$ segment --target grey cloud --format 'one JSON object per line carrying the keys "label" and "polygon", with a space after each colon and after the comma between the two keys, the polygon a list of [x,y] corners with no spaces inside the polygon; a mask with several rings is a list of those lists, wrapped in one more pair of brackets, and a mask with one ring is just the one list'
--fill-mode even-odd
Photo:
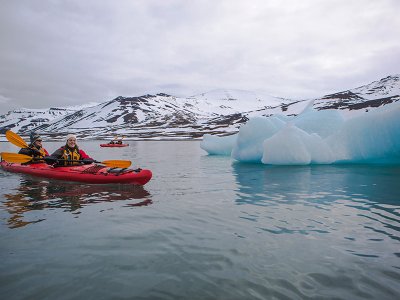
{"label": "grey cloud", "polygon": [[58,105],[73,105],[94,101],[103,101],[119,95],[130,96],[156,92],[164,92],[177,95],[189,95],[217,88],[233,88],[265,91],[275,95],[287,97],[314,97],[360,85],[394,73],[399,73],[399,48],[400,20],[397,16],[400,1],[388,0],[377,1],[345,0],[319,1],[315,0],[295,1],[228,1],[184,0],[150,1],[19,1],[1,1],[0,20],[0,35],[3,43],[0,49],[0,113],[15,107],[46,107]]}

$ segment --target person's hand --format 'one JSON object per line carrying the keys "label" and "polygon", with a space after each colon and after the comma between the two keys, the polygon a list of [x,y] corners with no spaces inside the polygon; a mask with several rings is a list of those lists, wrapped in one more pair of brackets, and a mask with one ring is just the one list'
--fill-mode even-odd
{"label": "person's hand", "polygon": [[44,159],[47,164],[52,164],[50,165],[57,163],[57,161],[58,159],[54,157],[49,156],[45,156],[47,157],[44,157]]}
{"label": "person's hand", "polygon": [[94,160],[92,159],[84,159],[81,161],[85,164],[90,164],[94,162]]}

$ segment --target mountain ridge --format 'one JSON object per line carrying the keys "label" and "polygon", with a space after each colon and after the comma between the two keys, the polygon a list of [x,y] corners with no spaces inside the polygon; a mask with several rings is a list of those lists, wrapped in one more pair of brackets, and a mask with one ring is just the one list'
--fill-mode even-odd
{"label": "mountain ridge", "polygon": [[14,110],[0,116],[0,133],[4,134],[6,130],[10,129],[22,135],[27,135],[30,131],[34,130],[51,139],[62,139],[68,133],[76,133],[82,138],[109,139],[116,135],[122,135],[129,139],[193,139],[200,138],[207,133],[222,135],[227,135],[237,132],[240,126],[252,117],[274,115],[272,114],[296,115],[304,109],[310,101],[314,101],[313,106],[316,110],[331,109],[339,109],[347,113],[354,112],[363,113],[380,106],[400,100],[400,75],[392,75],[353,89],[327,95],[314,99],[293,100],[250,91],[227,89],[219,89],[187,97],[177,97],[163,93],[130,97],[119,96],[111,100],[91,105],[84,105],[80,107],[55,107],[47,109],[22,109]]}

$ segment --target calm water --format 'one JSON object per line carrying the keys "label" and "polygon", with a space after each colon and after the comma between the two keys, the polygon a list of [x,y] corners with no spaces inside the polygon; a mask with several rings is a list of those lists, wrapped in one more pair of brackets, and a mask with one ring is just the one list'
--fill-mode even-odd
{"label": "calm water", "polygon": [[[98,142],[81,142],[81,147],[98,160],[113,159],[131,159],[133,166],[152,169],[154,178],[144,187],[116,186],[101,186],[44,180],[0,171],[0,294],[3,299],[400,299],[400,167],[382,166],[326,166],[280,167],[235,163],[225,157],[208,156],[199,147],[199,142],[130,142],[130,147],[118,149],[101,149]],[[16,151],[16,147],[0,142],[1,151]],[[48,150],[54,150],[59,143],[47,143]]]}

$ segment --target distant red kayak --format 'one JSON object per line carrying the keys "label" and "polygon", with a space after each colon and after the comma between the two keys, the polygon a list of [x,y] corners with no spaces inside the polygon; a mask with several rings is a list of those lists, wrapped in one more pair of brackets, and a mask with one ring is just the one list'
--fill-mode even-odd
{"label": "distant red kayak", "polygon": [[125,147],[129,146],[129,144],[100,144],[100,147]]}
{"label": "distant red kayak", "polygon": [[144,185],[152,178],[152,173],[150,170],[140,169],[135,170],[126,168],[111,168],[101,165],[96,164],[73,166],[54,167],[43,163],[23,165],[16,163],[9,163],[1,160],[0,165],[5,171],[27,174],[35,176],[60,180],[79,182],[97,184],[105,184],[114,183],[129,184]]}

